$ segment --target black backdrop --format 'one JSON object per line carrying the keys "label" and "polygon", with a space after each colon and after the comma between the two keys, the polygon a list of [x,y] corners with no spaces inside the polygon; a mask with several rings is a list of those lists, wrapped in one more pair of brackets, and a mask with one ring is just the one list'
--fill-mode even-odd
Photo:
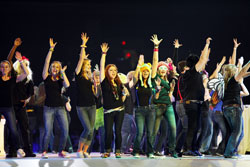
{"label": "black backdrop", "polygon": [[[120,72],[126,73],[134,68],[139,53],[145,54],[146,62],[151,62],[153,46],[152,42],[149,40],[152,34],[156,33],[159,37],[164,39],[160,47],[160,59],[163,60],[172,55],[173,49],[173,39],[178,38],[183,45],[179,51],[180,59],[185,59],[189,52],[199,54],[205,43],[205,39],[209,36],[213,38],[211,45],[211,52],[210,61],[207,67],[208,72],[211,73],[222,56],[231,56],[233,48],[233,38],[237,36],[238,40],[241,44],[238,49],[238,57],[243,56],[246,63],[250,58],[249,54],[250,44],[250,22],[250,2],[242,0],[232,1],[220,1],[211,0],[207,2],[199,1],[153,1],[149,2],[145,1],[77,1],[57,0],[45,1],[39,0],[13,1],[0,1],[0,27],[1,61],[6,58],[15,38],[21,36],[23,43],[18,49],[21,53],[30,59],[36,86],[43,80],[41,76],[44,61],[49,48],[49,37],[53,37],[58,43],[53,54],[52,60],[59,60],[68,65],[67,74],[70,79],[77,64],[81,41],[81,32],[87,32],[90,37],[87,50],[92,60],[92,66],[98,63],[101,55],[100,44],[103,42],[108,42],[110,46],[107,57],[107,63],[116,63]],[[248,77],[245,81],[246,86],[250,89],[250,80]],[[124,58],[127,52],[133,53],[129,59]],[[243,102],[250,104],[250,98],[246,97]],[[121,45],[122,41],[126,41],[126,45]]]}

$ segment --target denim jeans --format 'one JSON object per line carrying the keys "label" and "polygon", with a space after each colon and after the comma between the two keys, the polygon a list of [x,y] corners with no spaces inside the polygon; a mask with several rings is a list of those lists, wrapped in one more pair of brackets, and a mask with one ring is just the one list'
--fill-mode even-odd
{"label": "denim jeans", "polygon": [[134,144],[133,151],[135,153],[139,153],[140,151],[140,146],[143,135],[144,129],[144,127],[146,127],[147,143],[147,154],[149,154],[153,153],[153,139],[154,141],[153,135],[153,131],[155,119],[155,113],[152,107],[150,106],[140,106],[142,107],[137,107],[135,111],[135,115],[136,127],[137,131],[136,132],[136,136]]}
{"label": "denim jeans", "polygon": [[159,132],[157,137],[155,141],[155,145],[154,148],[155,152],[162,152],[163,147],[164,145],[164,149],[168,149],[167,145],[166,147],[165,144],[166,142],[167,144],[168,140],[169,132],[168,123],[166,119],[164,117],[161,122]]}
{"label": "denim jeans", "polygon": [[176,104],[176,112],[178,116],[179,119],[177,129],[177,133],[176,146],[176,150],[177,152],[181,152],[181,151],[183,147],[185,142],[188,129],[188,118],[185,111],[184,104],[179,101],[177,101]]}
{"label": "denim jeans", "polygon": [[209,103],[208,101],[204,101],[201,108],[201,133],[199,139],[198,138],[199,142],[200,152],[206,152],[208,150],[211,143],[212,138],[213,134],[213,127],[212,116],[212,112],[209,108]]}
{"label": "denim jeans", "polygon": [[67,116],[67,112],[64,107],[52,107],[44,106],[44,112],[43,114],[44,118],[45,130],[45,134],[43,140],[43,151],[48,151],[48,147],[50,140],[51,135],[53,130],[54,119],[57,119],[58,122],[62,131],[60,139],[60,142],[58,150],[60,152],[64,150],[65,148],[66,143],[68,135],[69,127]]}
{"label": "denim jeans", "polygon": [[[216,152],[221,153],[219,154],[223,154],[224,153],[227,140],[227,128],[226,124],[225,120],[226,121],[222,111],[213,111],[212,115],[213,125],[213,135],[211,145],[213,146],[217,146],[217,139],[219,131],[220,130],[222,135],[222,139],[218,147]],[[218,131],[217,129],[218,127]]]}
{"label": "denim jeans", "polygon": [[240,144],[244,136],[244,120],[242,116],[242,126],[241,133],[237,142],[236,147],[234,151],[236,154],[238,151],[238,147]]}
{"label": "denim jeans", "polygon": [[192,102],[189,103],[191,104],[184,104],[185,109],[188,119],[188,130],[186,138],[186,142],[187,150],[196,151],[197,151],[199,147],[198,143],[198,139],[197,137],[198,131],[200,128],[200,120],[201,104]]}
{"label": "denim jeans", "polygon": [[3,115],[6,121],[6,124],[9,129],[10,133],[11,141],[11,146],[12,150],[10,151],[15,151],[16,153],[16,150],[20,148],[20,144],[19,137],[16,124],[16,119],[14,111],[12,107],[8,108],[10,107],[0,107],[0,115]]}
{"label": "denim jeans", "polygon": [[175,151],[176,143],[176,126],[175,115],[174,110],[172,104],[170,105],[161,104],[157,104],[155,108],[156,108],[156,112],[155,125],[153,133],[154,139],[154,141],[156,137],[159,130],[161,121],[163,117],[167,120],[168,126],[170,133],[168,143],[169,150],[170,152]]}
{"label": "denim jeans", "polygon": [[239,107],[226,107],[222,110],[224,111],[224,115],[229,125],[231,131],[225,151],[224,156],[232,156],[234,155],[234,151],[236,147],[239,137],[241,133],[242,127],[242,109]]}
{"label": "denim jeans", "polygon": [[[124,110],[120,111],[112,111],[114,112],[104,114],[104,118],[105,134],[105,146],[106,152],[110,153],[112,151],[111,146],[113,137],[115,136],[115,152],[117,153],[121,153],[121,147],[122,139],[121,130],[124,117]],[[114,128],[115,130],[115,135],[113,135],[113,124],[115,124]]]}
{"label": "denim jeans", "polygon": [[136,125],[134,116],[130,114],[125,113],[123,122],[122,127],[122,146],[121,148],[123,153],[127,153],[129,150],[129,149],[131,146],[136,135]]}
{"label": "denim jeans", "polygon": [[80,136],[79,142],[82,142],[87,145],[90,145],[93,137],[94,127],[96,115],[96,105],[92,105],[94,106],[86,107],[76,107],[78,116],[84,129]]}

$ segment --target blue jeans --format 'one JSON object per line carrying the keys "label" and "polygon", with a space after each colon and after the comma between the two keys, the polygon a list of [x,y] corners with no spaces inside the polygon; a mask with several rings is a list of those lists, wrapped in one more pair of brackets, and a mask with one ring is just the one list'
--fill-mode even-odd
{"label": "blue jeans", "polygon": [[200,146],[200,152],[206,152],[208,150],[211,143],[213,132],[212,112],[209,108],[209,103],[208,101],[204,101],[201,108],[201,133],[199,138]]}
{"label": "blue jeans", "polygon": [[169,151],[171,152],[175,151],[176,143],[176,126],[175,115],[174,110],[172,104],[170,105],[161,104],[157,104],[156,107],[156,112],[155,125],[153,133],[154,137],[154,141],[159,130],[161,121],[163,117],[167,120],[169,130],[170,134],[168,138],[169,139],[168,142]]}
{"label": "blue jeans", "polygon": [[237,142],[236,147],[234,151],[236,154],[238,151],[238,147],[240,144],[244,136],[244,120],[242,116],[242,126],[241,133]]}
{"label": "blue jeans", "polygon": [[122,146],[121,148],[123,153],[125,153],[129,151],[129,149],[131,146],[136,135],[136,125],[134,116],[130,114],[125,113],[123,122],[122,127]]}
{"label": "blue jeans", "polygon": [[159,132],[156,140],[155,141],[155,146],[154,148],[155,152],[162,152],[163,147],[164,145],[164,148],[168,149],[167,145],[166,147],[165,144],[166,143],[168,142],[169,130],[167,121],[164,117],[161,122]]}
{"label": "blue jeans", "polygon": [[221,132],[222,136],[222,140],[219,145],[216,152],[221,153],[219,154],[223,154],[225,150],[227,139],[227,128],[224,115],[223,115],[222,111],[213,111],[212,116],[213,124],[214,128],[213,133],[212,142],[214,146],[217,146],[217,138],[218,136],[217,129],[214,129],[218,127],[218,128]]}
{"label": "blue jeans", "polygon": [[10,108],[8,107],[0,107],[0,114],[4,115],[4,119],[5,117],[7,127],[9,128],[11,140],[11,148],[14,148],[10,151],[15,151],[20,148],[20,144],[19,137],[16,124],[16,119],[15,115],[14,110],[11,106]]}
{"label": "blue jeans", "polygon": [[79,142],[82,142],[87,145],[90,145],[93,137],[94,127],[96,115],[96,105],[92,105],[94,106],[86,107],[76,107],[78,116],[84,129],[80,137]]}
{"label": "blue jeans", "polygon": [[239,137],[241,133],[242,127],[242,109],[239,107],[225,107],[223,111],[224,111],[224,115],[229,125],[231,131],[225,151],[224,156],[232,156],[234,155],[234,151],[236,147]]}
{"label": "blue jeans", "polygon": [[137,128],[136,135],[133,150],[134,153],[139,153],[140,151],[140,146],[143,135],[144,130],[144,126],[146,127],[147,141],[147,154],[149,154],[153,153],[153,139],[154,141],[153,131],[155,119],[155,113],[153,109],[149,106],[140,106],[142,107],[137,107],[135,112],[136,130]]}
{"label": "blue jeans", "polygon": [[188,118],[185,111],[184,104],[179,102],[178,100],[176,103],[176,112],[178,116],[179,119],[177,129],[177,133],[176,146],[176,150],[177,152],[181,152],[182,149],[184,145],[186,139],[188,128]]}
{"label": "blue jeans", "polygon": [[69,127],[67,116],[67,112],[64,107],[52,107],[44,106],[44,112],[43,114],[44,118],[45,130],[45,134],[43,140],[43,151],[48,151],[48,147],[53,129],[54,119],[57,119],[58,122],[62,131],[61,134],[60,138],[60,142],[58,150],[60,152],[64,150],[65,148],[66,143],[68,135]]}

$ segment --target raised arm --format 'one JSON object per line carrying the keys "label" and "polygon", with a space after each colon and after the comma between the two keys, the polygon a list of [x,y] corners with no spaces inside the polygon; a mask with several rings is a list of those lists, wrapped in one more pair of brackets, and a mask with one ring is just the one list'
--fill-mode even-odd
{"label": "raised arm", "polygon": [[102,82],[104,80],[105,76],[105,64],[107,51],[109,50],[108,43],[102,43],[101,48],[102,52],[102,56],[100,62],[100,82]]}
{"label": "raised arm", "polygon": [[163,39],[158,40],[158,38],[156,34],[155,33],[152,37],[151,35],[151,39],[150,39],[154,44],[153,61],[152,66],[152,78],[155,78],[157,71],[158,62],[159,60],[158,61],[159,57],[158,53],[159,49],[159,46]]}
{"label": "raised arm", "polygon": [[197,72],[198,70],[198,72],[202,71],[208,60],[210,51],[209,47],[210,43],[211,39],[212,40],[209,36],[206,40],[206,44],[203,50],[199,60],[195,66]]}
{"label": "raised arm", "polygon": [[237,50],[238,46],[242,43],[238,43],[237,40],[237,38],[235,38],[233,39],[234,45],[233,52],[230,60],[229,63],[230,64],[236,65],[236,58]]}
{"label": "raised arm", "polygon": [[14,44],[8,55],[7,60],[11,63],[11,67],[13,64],[12,60],[17,47],[21,45],[22,41],[21,42],[21,38],[16,38],[14,42]]}
{"label": "raised arm", "polygon": [[66,88],[68,88],[70,85],[69,81],[65,73],[65,71],[67,68],[67,66],[64,66],[61,70],[60,72],[63,80],[63,86]]}
{"label": "raised arm", "polygon": [[49,39],[50,47],[50,48],[45,60],[43,71],[42,76],[44,81],[47,77],[48,75],[49,64],[51,59],[52,54],[57,43],[57,42],[54,43],[52,38]]}
{"label": "raised arm", "polygon": [[174,51],[172,59],[173,60],[173,64],[176,66],[177,66],[178,60],[179,59],[178,56],[178,50],[180,46],[181,48],[182,44],[180,44],[178,39],[175,39],[173,43],[174,47]]}
{"label": "raised arm", "polygon": [[23,68],[23,73],[21,73],[21,74],[17,76],[16,81],[17,82],[19,82],[25,79],[29,74],[29,72],[27,68],[25,63],[23,63],[22,58],[22,56],[20,52],[16,52],[16,57],[15,55],[16,58],[20,63],[22,70]]}
{"label": "raised arm", "polygon": [[140,55],[138,62],[137,67],[134,73],[133,78],[133,85],[135,85],[137,83],[140,70],[141,67],[144,63],[144,55]]}
{"label": "raised arm", "polygon": [[250,61],[248,61],[248,62],[242,69],[239,73],[235,75],[235,80],[239,82],[242,78],[246,78],[246,77],[250,76],[250,72],[248,72],[248,71],[250,67]]}
{"label": "raised arm", "polygon": [[209,78],[209,79],[218,78],[218,74],[221,69],[221,68],[224,64],[226,60],[226,58],[224,55],[220,63],[218,64],[217,62],[217,67],[216,68],[212,74]]}
{"label": "raised arm", "polygon": [[242,91],[240,91],[240,96],[243,97],[249,96],[249,92],[245,85],[244,84],[243,79],[241,83],[240,83]]}
{"label": "raised arm", "polygon": [[87,48],[86,44],[89,38],[88,36],[87,38],[87,33],[82,33],[81,36],[82,41],[81,50],[78,63],[76,69],[75,68],[75,73],[78,75],[80,73],[81,69],[84,59],[85,59],[87,58],[85,50],[86,46]]}

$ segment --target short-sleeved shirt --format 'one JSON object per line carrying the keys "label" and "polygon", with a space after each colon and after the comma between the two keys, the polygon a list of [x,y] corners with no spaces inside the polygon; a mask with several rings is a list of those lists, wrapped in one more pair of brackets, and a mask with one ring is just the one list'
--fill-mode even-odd
{"label": "short-sleeved shirt", "polygon": [[119,98],[118,99],[116,98],[111,86],[110,83],[109,83],[107,78],[105,78],[101,83],[102,92],[103,98],[103,105],[104,109],[108,110],[113,109],[120,107],[124,106],[123,105],[122,98],[122,85],[118,86],[117,85],[118,96]]}
{"label": "short-sleeved shirt", "polygon": [[204,97],[205,89],[203,83],[202,75],[198,72],[196,70],[195,66],[189,70],[187,70],[183,76],[183,80],[185,87],[184,92],[184,100],[195,100],[204,101]]}
{"label": "short-sleeved shirt", "polygon": [[48,75],[46,79],[44,81],[45,91],[46,93],[45,106],[52,107],[59,107],[64,106],[62,95],[63,79],[58,79],[60,80],[53,81],[51,77],[53,76],[49,75]]}
{"label": "short-sleeved shirt", "polygon": [[14,87],[15,89],[16,83],[16,76],[13,71],[12,73],[11,71],[11,77],[10,79],[6,81],[2,80],[2,77],[0,77],[0,90],[1,94],[0,99],[0,107],[12,107],[13,105]]}
{"label": "short-sleeved shirt", "polygon": [[88,80],[81,75],[80,76],[80,72],[77,76],[77,74],[75,74],[76,87],[77,93],[76,91],[77,97],[77,104],[75,105],[83,107],[87,107],[95,105],[95,97],[93,91],[93,82],[92,84],[91,80]]}

